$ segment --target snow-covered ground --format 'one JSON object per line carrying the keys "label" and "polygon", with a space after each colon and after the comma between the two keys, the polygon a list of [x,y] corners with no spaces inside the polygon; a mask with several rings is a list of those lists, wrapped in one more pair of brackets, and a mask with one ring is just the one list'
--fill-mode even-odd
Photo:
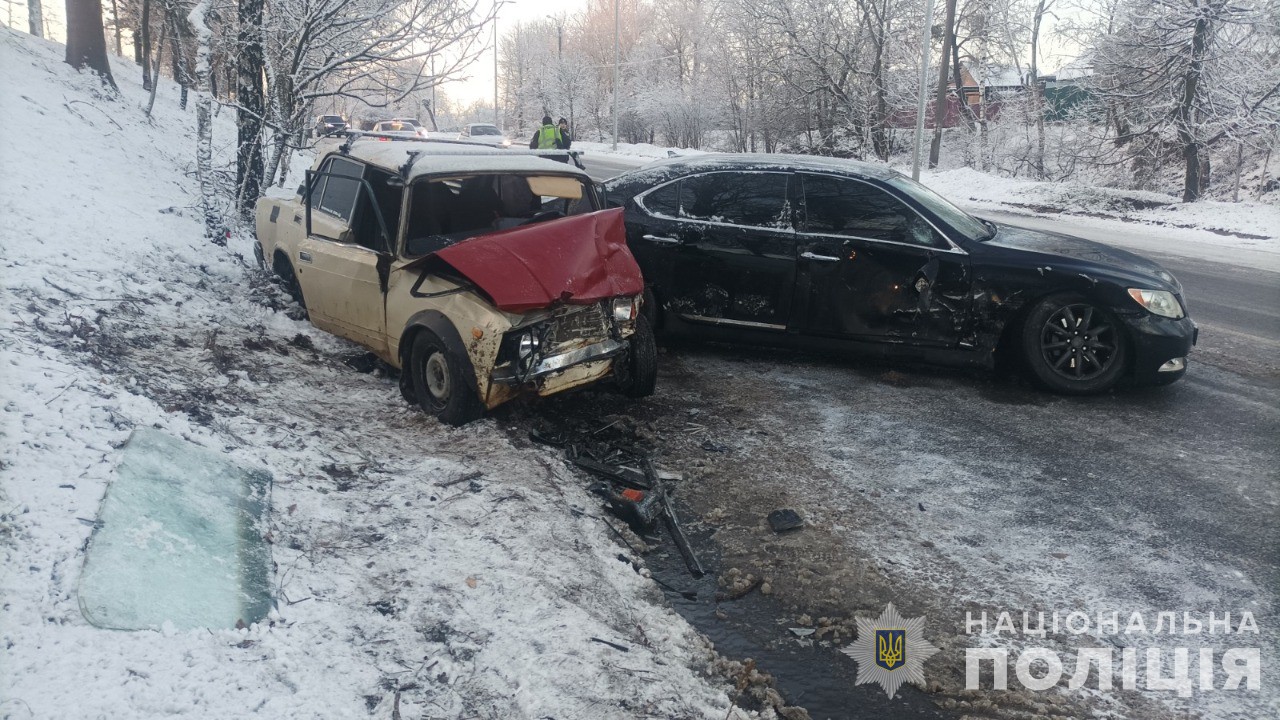
{"label": "snow-covered ground", "polygon": [[[195,202],[193,110],[179,111],[175,87],[163,80],[151,122],[133,64],[115,63],[119,97],[62,63],[63,47],[0,29],[0,123],[15,133],[1,150],[0,311],[3,441],[0,457],[0,644],[0,717],[390,717],[396,707],[404,717],[727,717],[729,698],[708,644],[665,604],[655,584],[634,570],[599,518],[599,505],[551,454],[514,447],[492,420],[448,429],[404,404],[392,381],[344,366],[354,348],[286,315],[282,294],[248,265],[251,239],[237,236],[225,250],[203,240]],[[76,594],[84,550],[123,443],[140,427],[155,428],[273,473],[270,519],[276,605],[267,622],[244,629],[120,632],[94,628],[81,615]],[[231,111],[223,108],[215,128],[215,150],[225,159],[234,136]]]}
{"label": "snow-covered ground", "polygon": [[[249,266],[251,240],[238,235],[225,250],[203,240],[195,201],[193,111],[178,110],[176,88],[164,81],[150,123],[134,65],[117,63],[118,97],[61,63],[62,47],[3,29],[0,45],[0,123],[31,132],[0,147],[0,268],[0,380],[3,384],[0,462],[0,642],[0,717],[144,717],[182,713],[203,717],[391,717],[396,706],[405,717],[714,717],[729,716],[728,690],[711,647],[666,605],[653,582],[636,573],[600,518],[599,505],[549,452],[514,446],[492,419],[459,430],[442,427],[400,401],[393,381],[345,365],[354,348],[288,316],[284,297]],[[137,427],[156,428],[274,474],[270,535],[277,605],[266,623],[242,630],[115,632],[91,627],[80,614],[77,593],[85,546],[124,442]],[[928,174],[924,182],[967,207],[1058,218],[1105,233],[1144,225],[1142,236],[1168,235],[1168,252],[1197,257],[1249,252],[1265,266],[1280,255],[1280,209],[1256,203],[1137,206],[1166,198],[1000,179],[961,169]],[[669,156],[666,148],[579,142],[574,147],[630,165]],[[881,424],[815,406],[812,413],[834,427],[862,424],[873,441]],[[226,108],[216,122],[215,152],[227,159],[235,132]],[[963,470],[941,463],[941,476]]]}

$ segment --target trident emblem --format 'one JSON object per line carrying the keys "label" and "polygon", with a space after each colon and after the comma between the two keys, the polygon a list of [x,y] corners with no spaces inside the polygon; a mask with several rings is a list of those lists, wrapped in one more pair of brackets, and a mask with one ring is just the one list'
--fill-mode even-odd
{"label": "trident emblem", "polygon": [[876,665],[887,670],[893,670],[905,663],[905,629],[876,629],[875,634],[877,646],[877,651],[875,661]]}

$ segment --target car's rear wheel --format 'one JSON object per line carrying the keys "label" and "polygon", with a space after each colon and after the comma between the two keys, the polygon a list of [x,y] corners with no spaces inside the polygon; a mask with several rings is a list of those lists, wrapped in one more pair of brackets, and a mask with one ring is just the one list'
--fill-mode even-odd
{"label": "car's rear wheel", "polygon": [[470,359],[457,357],[436,334],[428,330],[422,330],[414,338],[408,367],[413,385],[414,396],[425,412],[435,416],[443,423],[459,426],[481,417],[484,408],[478,400],[476,390],[468,380],[470,373],[465,372]]}
{"label": "car's rear wheel", "polygon": [[1118,319],[1112,313],[1080,295],[1064,294],[1048,297],[1038,302],[1028,314],[1022,332],[1022,346],[1024,357],[1033,376],[1040,384],[1056,392],[1079,395],[1103,392],[1113,386],[1125,371],[1128,360],[1126,340]]}
{"label": "car's rear wheel", "polygon": [[622,393],[629,397],[636,398],[651,396],[656,389],[657,373],[657,353],[653,332],[647,319],[642,315],[636,319],[636,329],[629,341],[629,346],[625,357],[619,361],[624,364],[619,368],[618,385]]}

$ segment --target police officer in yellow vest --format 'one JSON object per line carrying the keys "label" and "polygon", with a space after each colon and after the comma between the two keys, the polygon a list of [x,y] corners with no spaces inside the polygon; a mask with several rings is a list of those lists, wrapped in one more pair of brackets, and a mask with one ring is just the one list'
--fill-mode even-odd
{"label": "police officer in yellow vest", "polygon": [[542,118],[542,125],[534,134],[529,144],[530,149],[563,149],[563,142],[559,128],[554,123],[551,116],[547,115]]}

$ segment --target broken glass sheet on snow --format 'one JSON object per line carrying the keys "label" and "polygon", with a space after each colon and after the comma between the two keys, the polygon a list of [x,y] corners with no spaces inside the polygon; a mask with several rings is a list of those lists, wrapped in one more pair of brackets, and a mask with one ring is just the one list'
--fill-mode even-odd
{"label": "broken glass sheet on snow", "polygon": [[157,629],[169,621],[175,629],[233,628],[241,619],[246,625],[262,620],[270,609],[270,551],[263,538],[266,528],[271,478],[267,472],[243,470],[218,453],[151,429],[137,429],[126,444],[114,481],[109,485],[88,547],[78,595],[83,616],[94,626],[115,629]]}

